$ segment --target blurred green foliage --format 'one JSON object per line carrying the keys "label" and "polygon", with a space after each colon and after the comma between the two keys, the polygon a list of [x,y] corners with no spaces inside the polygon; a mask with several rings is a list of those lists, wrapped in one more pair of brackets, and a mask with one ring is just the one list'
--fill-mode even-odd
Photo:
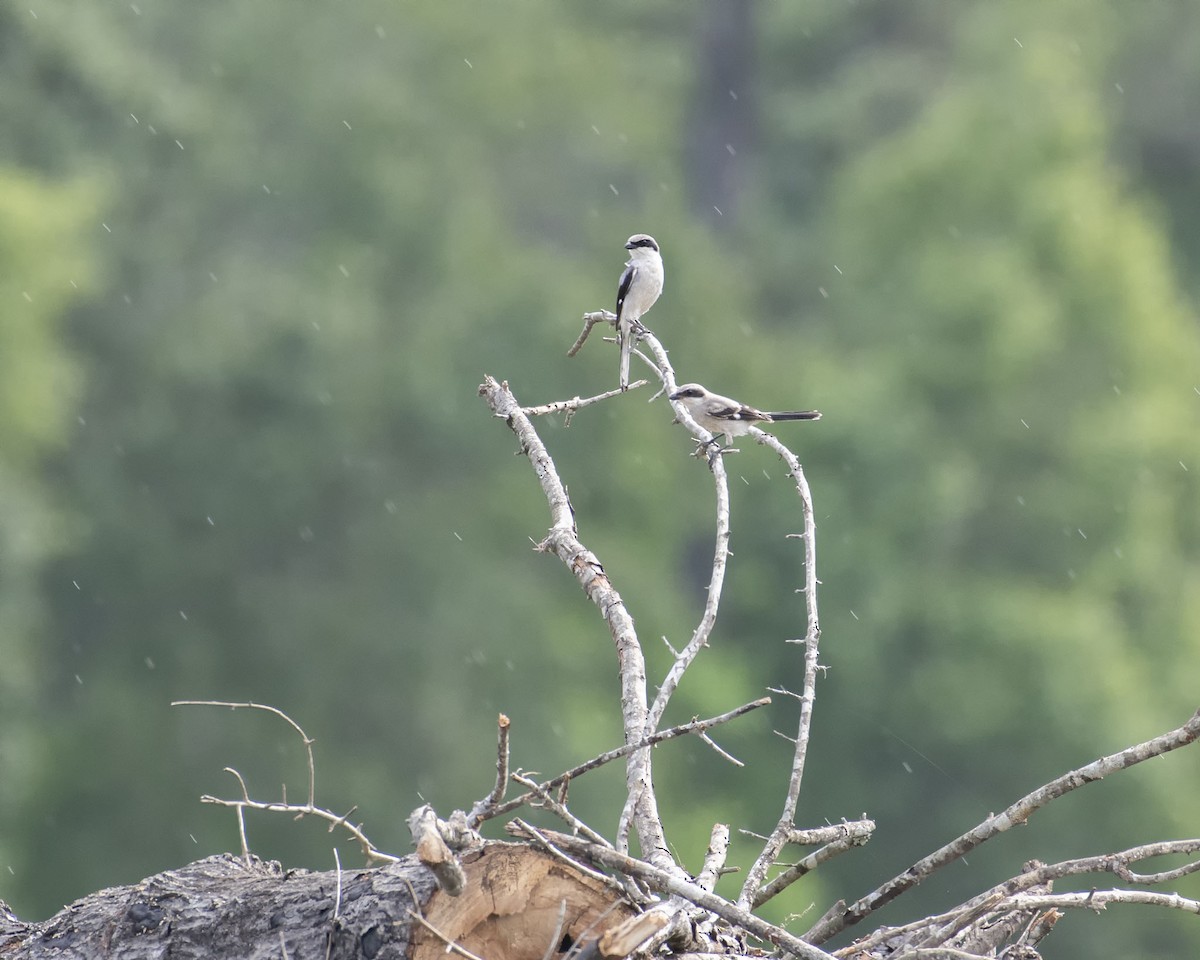
{"label": "blurred green foliage", "polygon": [[[197,799],[233,789],[221,767],[237,766],[260,797],[301,796],[306,774],[297,739],[270,717],[167,706],[175,698],[253,699],[287,710],[317,739],[318,800],[337,810],[356,804],[380,847],[405,850],[404,816],[423,797],[447,812],[490,787],[495,713],[514,718],[514,763],[550,774],[620,742],[615,665],[603,623],[563,569],[531,549],[548,517],[528,466],[474,395],[484,373],[507,379],[526,404],[601,391],[615,381],[615,352],[594,341],[567,361],[582,311],[610,306],[627,234],[646,229],[663,243],[668,287],[650,318],[681,375],[766,408],[820,406],[821,425],[780,427],[802,455],[816,500],[824,664],[801,822],[873,815],[878,837],[772,904],[775,920],[856,896],[1055,774],[1180,723],[1195,707],[1200,625],[1200,345],[1196,324],[1200,160],[1191,108],[1200,92],[1200,8],[1096,2],[697,4],[335,4],[62,1],[0,5],[0,99],[8,134],[0,142],[0,563],[0,895],[27,917],[47,916],[71,898],[237,845],[233,817]],[[584,541],[599,554],[636,618],[654,678],[694,627],[711,556],[712,489],[664,404],[643,391],[540,426],[571,492]],[[765,449],[732,456],[734,557],[714,643],[688,675],[667,722],[725,710],[775,684],[798,685],[803,625],[795,496]],[[897,903],[886,922],[945,907],[1017,870],[1025,859],[1074,857],[1194,832],[1198,761],[1185,753],[1080,792]],[[791,748],[770,730],[794,731],[794,704],[780,702],[717,736],[747,767],[734,770],[697,742],[656,751],[662,805],[679,859],[695,870],[713,821],[765,832],[777,817]],[[1131,908],[1063,921],[1055,955],[1173,957],[1195,953],[1200,937],[1184,917]],[[330,867],[332,838],[317,826],[251,817],[251,845],[294,866]],[[617,769],[575,786],[576,812],[611,832],[623,790]],[[745,48],[711,40],[735,25],[753,39]],[[733,860],[747,864],[755,849],[739,838]]]}

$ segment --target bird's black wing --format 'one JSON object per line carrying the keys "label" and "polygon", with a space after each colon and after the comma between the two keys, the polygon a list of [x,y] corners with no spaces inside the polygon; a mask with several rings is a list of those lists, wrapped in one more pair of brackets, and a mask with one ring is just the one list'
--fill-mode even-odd
{"label": "bird's black wing", "polygon": [[761,418],[753,415],[758,412],[744,405],[736,403],[728,403],[712,400],[708,406],[707,413],[715,419],[731,421],[747,421],[752,422]]}
{"label": "bird's black wing", "polygon": [[771,422],[771,415],[757,409],[744,404],[739,404],[735,407],[729,408],[728,419],[751,423],[767,423]]}
{"label": "bird's black wing", "polygon": [[616,302],[616,312],[618,319],[621,317],[623,305],[637,273],[637,268],[632,264],[627,264],[620,278]]}

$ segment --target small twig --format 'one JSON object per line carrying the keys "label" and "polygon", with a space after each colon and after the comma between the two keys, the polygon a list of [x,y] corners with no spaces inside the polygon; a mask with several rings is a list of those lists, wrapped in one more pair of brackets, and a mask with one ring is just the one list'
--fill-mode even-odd
{"label": "small twig", "polygon": [[706,733],[701,733],[698,738],[706,744],[719,756],[723,759],[732,764],[739,767],[745,767],[744,762],[735,757],[719,745]]}
{"label": "small twig", "polygon": [[339,852],[335,846],[333,850],[336,868],[336,888],[335,907],[333,915],[333,920],[338,920],[340,916],[340,910],[342,890],[342,869]]}
{"label": "small twig", "polygon": [[1200,915],[1200,901],[1171,893],[1161,893],[1150,891],[1113,889],[1105,891],[1095,891],[1058,894],[1019,894],[1006,900],[993,913],[1001,913],[1017,910],[1044,910],[1050,908],[1080,908],[1101,911],[1113,903],[1143,904],[1164,907]]}
{"label": "small twig", "polygon": [[[823,846],[794,864],[786,868],[769,882],[760,886],[752,904],[754,908],[758,908],[792,884],[824,863],[855,847],[863,845],[868,841],[871,831],[862,831],[846,835]],[[871,830],[875,828],[872,822]]]}
{"label": "small twig", "polygon": [[567,903],[565,898],[560,901],[555,930],[550,939],[544,952],[542,960],[551,960],[555,953],[557,953],[561,942],[561,937],[565,923]]}
{"label": "small twig", "polygon": [[226,767],[222,770],[231,774],[237,779],[242,792],[243,802],[250,803],[247,786],[244,779],[237,769],[230,767]]}
{"label": "small twig", "polygon": [[450,938],[427,920],[422,914],[415,910],[405,908],[408,915],[428,930],[445,944],[447,952],[452,952],[468,960],[483,960]]}
{"label": "small twig", "polygon": [[649,711],[648,732],[653,732],[661,721],[669,701],[685,672],[708,642],[717,619],[729,553],[730,527],[730,501],[727,476],[723,461],[719,457],[711,464],[716,500],[716,528],[713,558],[704,607],[701,618],[688,642],[677,655],[661,685]]}
{"label": "small twig", "polygon": [[1129,869],[1129,862],[1175,854],[1188,854],[1200,851],[1200,838],[1190,840],[1170,841],[1146,845],[1112,855],[1113,863],[1112,872],[1127,883],[1143,884],[1148,885],[1175,881],[1184,876],[1200,871],[1200,860],[1195,860],[1174,869],[1148,874],[1140,874]]}
{"label": "small twig", "polygon": [[[978,913],[960,906],[941,914],[923,918],[898,927],[882,927],[871,934],[833,952],[834,957],[847,960],[853,960],[866,955],[876,947],[886,941],[910,940],[915,933],[937,926],[955,922],[959,918],[969,915],[979,917]],[[986,903],[989,909],[1002,901],[1003,896],[994,896]]]}
{"label": "small twig", "polygon": [[[361,827],[348,822],[344,816],[314,805],[299,805],[275,802],[270,803],[251,800],[244,794],[242,800],[230,800],[208,795],[201,796],[201,802],[234,808],[237,812],[244,856],[249,857],[249,850],[245,839],[244,810],[248,809],[296,815],[297,818],[311,815],[327,821],[336,826],[343,827],[358,843],[369,861],[392,863],[399,862],[399,858],[378,850],[362,831]],[[240,779],[240,774],[230,768],[226,769]]]}
{"label": "small twig", "polygon": [[797,845],[820,845],[847,838],[857,838],[864,842],[872,835],[876,827],[874,820],[864,818],[856,821],[849,821],[817,828],[795,829],[788,833],[787,843]]}
{"label": "small twig", "polygon": [[248,866],[251,862],[251,858],[246,831],[244,812],[244,808],[240,803],[236,807],[236,815],[241,851],[243,859]]}
{"label": "small twig", "polygon": [[541,786],[531,779],[514,773],[511,778],[529,789],[539,799],[533,802],[548,809],[561,819],[574,831],[595,843],[611,847],[611,843],[568,810],[566,806],[555,799]]}
{"label": "small twig", "polygon": [[[577,396],[567,401],[558,401],[547,404],[522,408],[522,412],[527,416],[538,416],[559,413],[565,413],[569,416],[581,408],[597,403],[615,396],[620,396],[627,391],[617,388],[589,398],[581,398]],[[632,390],[647,385],[649,381],[642,379],[630,384],[627,390]]]}
{"label": "small twig", "polygon": [[615,326],[617,319],[617,315],[606,310],[587,313],[583,315],[584,326],[579,336],[567,353],[567,357],[574,357],[579,351],[590,334],[592,329],[597,323],[606,322]]}
{"label": "small twig", "polygon": [[[608,869],[643,880],[652,888],[681,898],[745,930],[748,934],[770,943],[800,960],[829,960],[831,955],[726,900],[675,874],[661,870],[648,863],[578,838],[552,831],[543,831],[544,839],[568,853],[586,858]],[[530,836],[524,829],[528,827],[515,820],[505,825],[510,832]]]}
{"label": "small twig", "polygon": [[[521,818],[515,818],[504,825],[505,829],[511,833],[524,835],[555,858],[567,863],[573,868],[622,894],[629,892],[618,880],[580,862],[567,854],[556,841],[552,842],[547,835],[551,835],[556,838],[563,835],[536,828]],[[611,849],[611,844],[603,847],[603,849]]]}
{"label": "small twig", "polygon": [[477,828],[484,818],[484,812],[494,808],[502,802],[506,793],[509,777],[510,748],[509,743],[511,721],[507,715],[501,712],[498,716],[497,727],[498,732],[497,743],[496,780],[492,790],[486,797],[476,802],[467,816],[468,824],[473,828]]}
{"label": "small twig", "polygon": [[941,946],[980,918],[993,912],[997,906],[1004,898],[998,894],[980,902],[974,908],[961,911],[959,915],[930,933],[919,943],[915,945],[919,948],[929,948]]}
{"label": "small twig", "polygon": [[778,857],[793,830],[805,766],[816,693],[816,683],[819,666],[819,641],[821,633],[817,606],[816,531],[811,492],[803,470],[796,455],[773,435],[751,428],[751,433],[777,453],[787,464],[800,499],[803,522],[804,568],[804,589],[807,627],[804,639],[804,671],[798,727],[788,785],[780,818],[756,860],[748,872],[738,899],[739,906],[746,907],[758,900],[768,870]]}
{"label": "small twig", "polygon": [[982,900],[998,895],[1010,896],[1067,876],[1109,872],[1130,883],[1150,884],[1169,881],[1186,874],[1196,872],[1196,863],[1189,863],[1174,871],[1166,871],[1160,874],[1138,875],[1128,870],[1128,863],[1164,856],[1200,853],[1200,838],[1146,844],[1113,853],[1059,862],[1049,865],[1033,861],[1019,874],[977,895],[955,909],[970,908]]}
{"label": "small twig", "polygon": [[990,816],[969,831],[930,854],[861,899],[833,916],[827,916],[805,935],[811,942],[822,943],[849,926],[853,925],[913,887],[942,867],[962,857],[983,843],[1015,826],[1024,824],[1038,810],[1071,791],[1145,761],[1188,745],[1200,738],[1200,710],[1181,726],[1156,737],[1071,771],[1032,791],[999,813]]}
{"label": "small twig", "polygon": [[171,702],[171,706],[189,705],[226,707],[232,709],[255,709],[271,713],[279,717],[289,724],[300,736],[305,747],[308,769],[308,806],[315,806],[315,763],[312,748],[315,741],[307,735],[297,722],[281,710],[272,706],[251,702],[235,702],[212,700],[182,700]]}
{"label": "small twig", "polygon": [[[549,791],[563,785],[588,772],[633,752],[676,737],[700,732],[727,722],[773,702],[769,697],[764,697],[741,706],[718,716],[702,720],[694,720],[651,735],[637,742],[607,751],[541,784],[541,789]],[[533,793],[526,793],[496,806],[480,814],[480,822],[512,811],[530,802],[533,797]]]}

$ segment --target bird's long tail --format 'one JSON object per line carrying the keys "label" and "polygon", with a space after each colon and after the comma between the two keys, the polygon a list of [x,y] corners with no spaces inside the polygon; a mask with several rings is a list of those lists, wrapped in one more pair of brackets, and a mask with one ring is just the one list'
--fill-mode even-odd
{"label": "bird's long tail", "polygon": [[633,338],[632,325],[622,321],[618,326],[617,332],[620,351],[619,382],[620,390],[626,390],[629,385],[630,361]]}
{"label": "bird's long tail", "polygon": [[822,414],[818,411],[814,410],[808,411],[791,411],[769,412],[768,415],[772,421],[807,420],[818,420],[822,418]]}

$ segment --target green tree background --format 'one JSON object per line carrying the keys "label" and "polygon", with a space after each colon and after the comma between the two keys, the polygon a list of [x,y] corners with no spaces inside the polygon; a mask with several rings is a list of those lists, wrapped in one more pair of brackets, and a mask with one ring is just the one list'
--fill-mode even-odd
{"label": "green tree background", "polygon": [[[381,847],[405,850],[404,816],[423,796],[444,811],[470,802],[490,785],[495,713],[514,717],[515,763],[551,773],[619,742],[615,665],[602,623],[555,562],[528,549],[547,519],[527,466],[474,394],[483,373],[508,379],[525,403],[601,391],[615,381],[615,352],[594,344],[567,361],[582,311],[610,305],[627,234],[648,230],[664,245],[668,289],[650,318],[681,375],[764,407],[820,406],[824,422],[791,429],[816,497],[825,664],[802,821],[873,815],[878,837],[780,899],[774,919],[864,891],[1054,774],[1177,724],[1196,707],[1200,619],[1200,341],[1196,321],[1200,163],[1193,111],[1200,93],[1200,7],[1107,0],[772,4],[742,0],[672,3],[354,4],[29,1],[0,4],[0,296],[0,766],[0,896],[26,917],[45,916],[82,894],[237,846],[232,817],[197,800],[228,789],[221,767],[238,766],[260,797],[304,789],[299,744],[268,717],[168,707],[175,698],[255,699],[290,711],[317,740],[319,798],[334,809],[357,805]],[[710,487],[666,405],[642,392],[542,427],[572,492],[582,531],[627,599],[657,675],[696,619],[711,542]],[[726,709],[796,675],[797,653],[782,642],[802,629],[795,505],[770,454],[752,445],[734,459],[733,556],[719,631],[680,692],[673,719]],[[1079,793],[898,903],[884,922],[955,903],[1036,857],[1065,858],[1195,832],[1200,763],[1187,753]],[[660,791],[679,858],[697,868],[712,821],[765,831],[776,818],[786,771],[788,703],[722,733],[748,767],[736,770],[689,742],[659,749]],[[1131,908],[1063,921],[1056,956],[1185,957],[1200,945],[1195,919]],[[330,867],[335,840],[315,825],[252,818],[251,845],[294,866]],[[576,789],[577,812],[609,831],[620,806],[620,772]]]}

